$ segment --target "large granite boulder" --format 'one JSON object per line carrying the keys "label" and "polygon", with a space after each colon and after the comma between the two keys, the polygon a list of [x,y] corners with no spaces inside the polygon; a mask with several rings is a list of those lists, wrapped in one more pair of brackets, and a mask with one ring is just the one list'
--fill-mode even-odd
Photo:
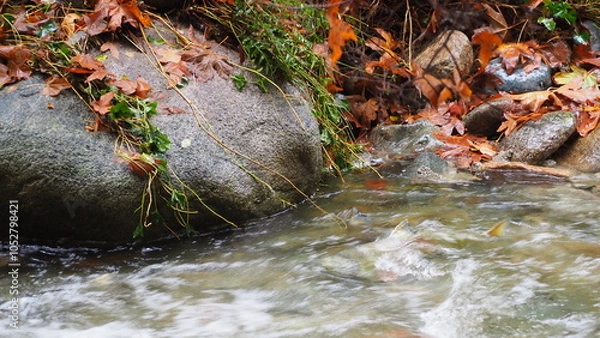
{"label": "large granite boulder", "polygon": [[[160,110],[179,113],[154,115],[153,122],[172,141],[166,157],[173,173],[202,199],[202,204],[190,194],[191,209],[198,212],[190,215],[190,225],[201,231],[223,227],[224,221],[206,209],[204,204],[231,221],[239,222],[276,213],[301,200],[316,188],[322,168],[322,156],[318,125],[307,102],[298,90],[289,86],[282,86],[285,94],[272,86],[265,94],[257,87],[249,85],[239,92],[228,77],[216,75],[207,81],[192,80],[178,93],[168,87],[165,77],[145,54],[123,45],[118,59],[110,55],[106,63],[108,71],[116,77],[135,79],[142,76],[160,96]],[[0,90],[0,193],[5,207],[8,200],[19,200],[19,237],[21,241],[58,240],[92,241],[117,243],[128,242],[140,221],[139,207],[148,200],[141,197],[147,187],[147,180],[137,176],[115,154],[116,138],[113,133],[88,131],[84,128],[94,120],[94,114],[74,93],[64,92],[55,98],[41,95],[44,84],[42,77],[35,76],[29,79]],[[182,232],[171,211],[155,193],[156,200],[168,226],[176,233]],[[162,224],[155,224],[145,229],[144,238],[149,239],[167,235],[171,232]],[[235,53],[221,49],[211,51],[227,57],[235,57]],[[7,207],[0,210],[0,219],[8,220]],[[242,74],[251,80],[253,75],[234,68],[233,73]],[[5,231],[0,239],[4,240],[7,235]],[[183,186],[174,179],[175,185]]]}

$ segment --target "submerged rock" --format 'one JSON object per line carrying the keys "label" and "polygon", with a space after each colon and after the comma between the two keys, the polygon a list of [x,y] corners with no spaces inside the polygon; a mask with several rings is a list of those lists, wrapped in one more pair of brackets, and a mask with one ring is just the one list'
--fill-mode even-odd
{"label": "submerged rock", "polygon": [[[442,254],[437,249],[434,243],[419,240],[419,235],[404,220],[386,237],[372,242],[363,244],[335,253],[323,257],[320,262],[326,270],[335,275],[346,278],[352,278],[388,282],[404,279],[419,280],[425,280],[444,275],[444,271],[428,258],[431,255]],[[419,225],[425,227],[428,225]]]}
{"label": "submerged rock", "polygon": [[398,157],[415,156],[417,152],[430,151],[434,151],[440,148],[444,144],[434,136],[434,133],[439,131],[439,127],[424,119],[420,119],[411,124],[401,125],[383,125],[375,127],[371,132],[369,138],[376,153],[391,158]]}
{"label": "submerged rock", "polygon": [[546,113],[539,121],[529,121],[521,128],[515,131],[500,142],[500,146],[501,152],[496,160],[516,161],[533,164],[537,164],[546,159],[560,148],[569,138],[575,131],[576,119],[574,113],[563,111]]}
{"label": "submerged rock", "polygon": [[[170,139],[171,145],[166,155],[170,167],[181,182],[196,192],[205,205],[232,221],[238,222],[275,213],[304,198],[294,187],[309,195],[320,181],[322,157],[318,125],[309,105],[296,88],[284,87],[288,95],[284,97],[275,87],[264,93],[250,85],[240,93],[228,77],[215,76],[206,82],[192,79],[181,91],[197,110],[193,111],[183,98],[168,88],[165,78],[144,54],[122,44],[120,60],[108,55],[107,68],[117,78],[135,79],[141,76],[149,82],[154,92],[160,92],[160,109],[182,113],[157,115],[152,120]],[[45,82],[36,75],[30,79],[4,88],[0,93],[0,195],[19,202],[19,230],[22,241],[67,239],[66,240],[122,243],[130,241],[140,219],[137,209],[149,200],[141,198],[147,187],[147,180],[137,176],[115,157],[115,147],[119,147],[115,135],[107,132],[90,132],[83,129],[94,120],[94,114],[74,93],[64,92],[57,97],[46,97],[40,94]],[[201,231],[223,226],[223,222],[205,208],[190,194],[190,209],[198,212],[190,215],[190,225]],[[158,222],[145,230],[145,239],[164,236],[170,232]],[[166,225],[178,233],[182,229],[172,216],[172,210],[166,207],[161,209]],[[236,53],[222,49],[210,51],[224,57],[234,58]],[[6,207],[1,209],[0,218],[8,219]],[[252,75],[235,69],[249,79]],[[158,205],[165,202],[155,194]],[[183,186],[173,179],[175,187]]]}

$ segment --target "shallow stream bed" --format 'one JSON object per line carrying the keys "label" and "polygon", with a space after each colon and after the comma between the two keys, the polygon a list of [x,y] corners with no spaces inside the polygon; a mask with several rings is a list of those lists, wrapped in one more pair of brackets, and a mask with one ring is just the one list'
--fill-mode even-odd
{"label": "shallow stream bed", "polygon": [[[157,244],[116,249],[111,251],[22,246],[22,269],[19,278],[20,299],[19,330],[8,330],[8,316],[0,317],[0,337],[439,337],[600,337],[600,194],[565,182],[478,182],[414,183],[398,175],[389,175],[381,182],[372,172],[348,176],[345,182],[333,181],[319,192],[315,202],[333,215],[326,215],[308,203],[281,214],[249,224],[237,230]],[[497,224],[506,224],[505,233],[499,237],[486,235],[486,231]],[[5,310],[9,305],[8,292],[1,292],[0,303]]]}

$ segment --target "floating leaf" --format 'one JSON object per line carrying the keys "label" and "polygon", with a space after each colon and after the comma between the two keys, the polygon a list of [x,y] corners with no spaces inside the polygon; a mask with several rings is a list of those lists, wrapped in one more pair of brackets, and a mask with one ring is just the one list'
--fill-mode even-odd
{"label": "floating leaf", "polygon": [[507,223],[506,221],[501,221],[493,226],[493,227],[486,231],[486,235],[490,236],[499,237],[504,236]]}

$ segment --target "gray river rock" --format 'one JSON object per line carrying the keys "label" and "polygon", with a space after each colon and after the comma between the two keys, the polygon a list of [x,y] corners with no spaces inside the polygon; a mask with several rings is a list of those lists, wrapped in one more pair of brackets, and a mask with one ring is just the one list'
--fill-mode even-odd
{"label": "gray river rock", "polygon": [[495,75],[502,83],[495,88],[500,91],[504,91],[512,93],[521,93],[535,91],[545,90],[552,85],[552,69],[547,65],[542,63],[536,68],[528,72],[521,66],[517,67],[512,73],[508,74],[502,63],[501,59],[497,58],[496,59],[492,59],[486,67],[486,72]]}
{"label": "gray river rock", "polygon": [[420,66],[428,73],[440,79],[447,78],[453,78],[455,70],[462,76],[468,75],[471,70],[474,58],[473,47],[469,39],[464,33],[454,30],[447,30],[440,34],[421,51],[415,58],[414,62]]}
{"label": "gray river rock", "polygon": [[[181,91],[195,109],[179,95],[168,88],[165,78],[146,56],[130,46],[121,45],[119,60],[110,54],[105,62],[109,72],[117,78],[145,78],[159,97],[159,110],[184,113],[156,115],[152,120],[170,139],[171,145],[166,157],[172,170],[183,183],[195,191],[205,204],[231,221],[239,222],[276,213],[305,198],[297,189],[307,194],[312,193],[321,179],[322,153],[317,122],[311,112],[311,107],[298,89],[282,84],[283,92],[271,86],[266,94],[250,84],[241,92],[236,89],[230,78],[216,75],[207,81],[192,79]],[[64,92],[56,97],[45,97],[40,93],[45,84],[39,76],[3,88],[0,93],[0,194],[6,200],[18,200],[22,240],[67,240],[121,243],[131,241],[133,231],[139,223],[140,215],[136,211],[141,205],[146,181],[133,173],[115,156],[116,136],[105,132],[92,133],[83,129],[94,120],[94,116],[80,99],[70,92]],[[191,225],[201,232],[223,226],[223,222],[205,208],[190,194],[191,209],[199,212],[191,215]],[[145,238],[150,239],[168,235],[169,231],[159,223],[145,230]],[[168,225],[178,233],[181,229],[167,207],[161,211]],[[209,51],[220,57],[235,60],[236,53],[215,46]],[[235,74],[244,75],[252,81],[252,74],[234,69]],[[0,218],[8,219],[6,208],[1,208]]]}
{"label": "gray river rock", "polygon": [[558,164],[566,167],[575,169],[584,172],[600,172],[600,130],[596,129],[585,137],[577,137],[567,143],[554,157]]}
{"label": "gray river rock", "polygon": [[571,112],[559,111],[545,114],[539,121],[527,121],[524,126],[512,133],[500,142],[501,153],[498,157],[506,160],[522,162],[534,164],[538,164],[552,155],[564,144],[575,131],[576,116]]}
{"label": "gray river rock", "polygon": [[515,105],[513,101],[507,98],[499,98],[490,100],[479,105],[470,111],[467,115],[462,118],[466,129],[469,134],[478,135],[482,135],[491,138],[496,137],[500,134],[497,131],[500,126],[505,119],[504,114],[507,112],[513,111]]}

